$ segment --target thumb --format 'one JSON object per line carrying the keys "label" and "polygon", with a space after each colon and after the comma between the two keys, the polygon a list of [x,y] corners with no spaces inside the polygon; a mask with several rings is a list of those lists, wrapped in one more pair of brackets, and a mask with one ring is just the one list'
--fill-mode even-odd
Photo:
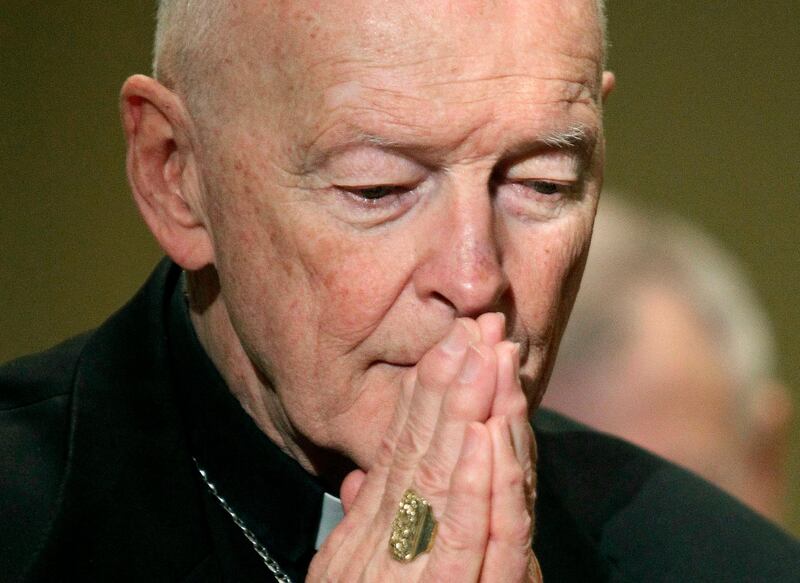
{"label": "thumb", "polygon": [[340,497],[345,514],[347,514],[351,508],[364,482],[366,475],[362,470],[356,469],[349,473],[344,479],[340,488]]}

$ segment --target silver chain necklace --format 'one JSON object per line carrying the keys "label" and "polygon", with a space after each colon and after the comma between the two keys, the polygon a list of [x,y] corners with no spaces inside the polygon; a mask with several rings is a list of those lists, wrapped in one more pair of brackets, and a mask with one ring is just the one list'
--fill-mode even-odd
{"label": "silver chain necklace", "polygon": [[210,481],[205,470],[199,464],[196,458],[192,457],[195,465],[203,481],[212,495],[231,518],[236,526],[240,529],[252,546],[255,551],[261,558],[268,569],[280,583],[292,583],[291,579],[280,567],[276,560],[270,556],[266,548],[258,540],[254,533],[247,527],[243,521],[233,510],[225,499],[219,493],[214,483]]}

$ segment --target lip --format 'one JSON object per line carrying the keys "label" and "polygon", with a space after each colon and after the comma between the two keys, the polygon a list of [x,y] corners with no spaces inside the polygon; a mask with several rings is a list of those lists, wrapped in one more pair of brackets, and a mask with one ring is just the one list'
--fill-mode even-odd
{"label": "lip", "polygon": [[[416,366],[420,359],[416,359],[400,360],[381,359],[377,359],[371,362],[370,366],[383,365],[398,368],[410,368]],[[520,346],[520,367],[524,366],[529,359],[530,353],[529,355],[530,342],[529,338],[525,337],[519,338],[509,337],[506,339],[518,343]]]}
{"label": "lip", "polygon": [[389,366],[397,368],[410,368],[416,366],[417,362],[409,362],[411,363],[403,362],[399,362],[384,360],[378,360],[373,362],[373,366],[377,365]]}

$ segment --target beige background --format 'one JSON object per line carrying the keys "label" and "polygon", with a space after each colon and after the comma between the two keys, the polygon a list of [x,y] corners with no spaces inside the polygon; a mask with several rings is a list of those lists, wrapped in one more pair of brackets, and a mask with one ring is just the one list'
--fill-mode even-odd
{"label": "beige background", "polygon": [[[617,189],[636,192],[645,208],[673,211],[701,223],[743,259],[776,325],[780,351],[780,372],[795,390],[800,386],[800,234],[800,121],[800,32],[800,2],[789,0],[765,2],[702,2],[650,0],[610,0],[611,62],[619,81],[607,113],[609,152],[608,183]],[[117,115],[117,91],[127,74],[148,71],[155,2],[5,1],[0,19],[0,321],[0,361],[46,347],[61,338],[98,324],[136,290],[160,255],[130,202],[124,174],[123,142]],[[796,429],[792,461],[792,511],[789,528],[800,535],[800,436]]]}

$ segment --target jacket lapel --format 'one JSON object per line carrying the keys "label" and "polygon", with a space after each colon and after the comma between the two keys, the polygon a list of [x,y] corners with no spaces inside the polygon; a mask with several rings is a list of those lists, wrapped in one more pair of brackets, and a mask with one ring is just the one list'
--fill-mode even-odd
{"label": "jacket lapel", "polygon": [[[79,361],[72,397],[69,444],[65,476],[61,486],[59,510],[34,574],[45,580],[179,580],[191,575],[212,551],[199,484],[187,450],[179,404],[170,385],[170,370],[167,354],[164,311],[168,304],[165,297],[180,272],[165,261],[128,305],[102,325],[89,339]],[[58,565],[58,573],[49,571]]]}

